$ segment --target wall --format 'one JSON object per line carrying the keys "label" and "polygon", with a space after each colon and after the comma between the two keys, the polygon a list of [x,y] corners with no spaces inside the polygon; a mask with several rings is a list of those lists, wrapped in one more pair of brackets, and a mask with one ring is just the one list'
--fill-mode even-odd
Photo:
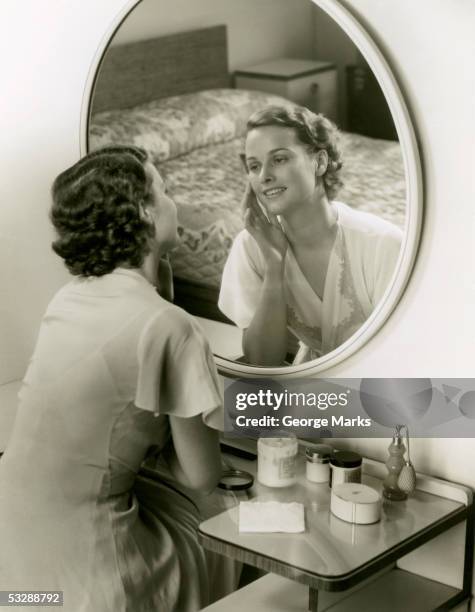
{"label": "wall", "polygon": [[[475,4],[470,0],[419,0],[415,3],[408,0],[343,0],[344,4],[373,35],[398,78],[417,129],[422,157],[425,188],[425,203],[423,233],[418,257],[410,283],[397,309],[381,332],[357,354],[326,373],[325,376],[376,377],[474,377],[475,311],[475,187],[473,179],[473,162],[475,158],[475,72],[465,67],[474,55],[475,45],[472,32],[475,25]],[[475,488],[475,441],[471,439],[414,440],[411,448],[413,461],[420,471],[463,483]],[[353,440],[341,444],[361,451],[377,459],[387,458],[387,440]],[[433,562],[448,575],[452,569],[444,554]]]}
{"label": "wall", "polygon": [[314,10],[314,25],[315,29],[314,44],[314,58],[331,61],[336,65],[338,74],[338,124],[341,129],[346,129],[347,107],[346,66],[355,64],[359,62],[360,58],[358,50],[352,41],[337,23],[324,11],[315,5]]}
{"label": "wall", "polygon": [[[474,185],[473,181],[475,84],[475,71],[467,69],[475,50],[472,34],[475,20],[475,4],[470,0],[386,0],[345,0],[344,4],[357,15],[376,38],[398,77],[417,127],[422,152],[426,195],[424,224],[420,251],[411,281],[398,307],[381,332],[354,356],[327,372],[326,376],[357,377],[473,377],[475,330]],[[51,235],[46,213],[49,206],[49,187],[54,176],[79,156],[81,102],[88,71],[101,39],[122,4],[119,0],[76,0],[66,3],[61,0],[49,0],[47,11],[34,0],[10,1],[2,4],[0,47],[2,82],[9,96],[3,96],[0,131],[5,140],[1,149],[2,185],[0,217],[0,272],[1,276],[0,331],[0,445],[8,439],[16,383],[7,384],[22,375],[35,338],[40,317],[53,292],[67,278],[63,268],[49,250]],[[475,486],[475,443],[471,440],[432,440],[413,443],[413,459],[420,470]],[[375,440],[350,443],[377,458],[385,457],[387,442]],[[243,55],[251,38],[241,40]],[[259,38],[257,25],[252,38]]]}
{"label": "wall", "polygon": [[[475,140],[474,135],[475,75],[463,67],[474,52],[472,29],[475,24],[475,6],[471,0],[460,0],[455,4],[447,0],[419,0],[418,4],[405,0],[380,3],[375,0],[345,0],[345,4],[373,34],[397,76],[416,126],[421,150],[426,195],[422,238],[416,265],[407,289],[398,307],[381,332],[358,353],[327,373],[332,376],[413,377],[473,377],[473,357],[475,341],[474,226],[474,184],[472,178]],[[475,444],[471,441],[440,441],[418,443],[415,449],[422,469],[475,486]],[[374,455],[383,456],[383,446],[373,443]]]}
{"label": "wall", "polygon": [[228,28],[229,56],[229,66],[231,70],[269,59],[282,56],[312,58],[313,43],[312,0],[229,0],[162,0],[143,0],[114,39],[114,45],[211,25],[226,24]]}
{"label": "wall", "polygon": [[258,62],[277,57],[293,57],[329,60],[337,64],[339,94],[338,123],[344,129],[346,116],[346,90],[345,65],[357,63],[358,53],[354,44],[326,13],[314,5],[311,0],[239,0],[202,0],[192,3],[188,0],[143,0],[130,15],[115,36],[111,44],[116,45],[195,28],[225,23],[228,30],[228,60],[231,71]]}
{"label": "wall", "polygon": [[[64,3],[60,0],[49,0],[47,11],[43,5],[32,0],[19,4],[12,0],[2,3],[2,18],[0,22],[0,46],[2,89],[0,121],[1,146],[0,276],[0,450],[4,449],[9,434],[16,401],[17,379],[22,377],[36,338],[40,318],[53,293],[67,278],[66,272],[49,247],[52,235],[47,215],[50,185],[55,175],[79,157],[79,120],[84,87],[90,64],[105,30],[113,20],[121,4],[111,0],[102,2],[100,7],[93,2]],[[89,18],[93,11],[96,19]]]}

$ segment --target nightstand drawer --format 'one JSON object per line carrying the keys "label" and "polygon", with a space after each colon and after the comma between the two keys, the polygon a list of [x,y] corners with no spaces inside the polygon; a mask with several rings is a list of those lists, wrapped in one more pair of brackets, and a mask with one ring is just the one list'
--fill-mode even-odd
{"label": "nightstand drawer", "polygon": [[298,104],[306,106],[315,112],[321,112],[332,120],[336,120],[337,108],[337,72],[335,66],[328,62],[283,58],[252,66],[235,72],[235,87],[242,89],[258,90],[282,96]]}

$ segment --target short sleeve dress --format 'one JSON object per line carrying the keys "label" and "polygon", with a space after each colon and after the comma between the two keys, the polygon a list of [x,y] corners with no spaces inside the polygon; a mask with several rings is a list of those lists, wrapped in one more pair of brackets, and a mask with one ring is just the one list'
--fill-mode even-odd
{"label": "short sleeve dress", "polygon": [[[287,328],[299,342],[299,348],[293,363],[298,364],[327,354],[345,342],[358,330],[369,317],[389,286],[397,268],[403,236],[401,230],[392,224],[369,213],[354,210],[342,202],[334,202],[338,214],[337,233],[330,256],[325,279],[324,293],[321,297],[316,295],[301,270],[291,248],[287,250],[284,272],[284,286],[287,314]],[[247,230],[242,230],[235,239],[223,271],[218,305],[222,312],[239,327],[245,329],[251,322],[260,299],[265,269],[265,263],[258,245]]]}
{"label": "short sleeve dress", "polygon": [[[148,478],[139,474],[142,462],[149,452],[159,453],[171,439],[167,414],[186,418],[198,415],[211,427],[222,428],[222,401],[215,367],[208,344],[196,322],[187,313],[163,300],[138,272],[120,268],[100,278],[75,279],[60,290],[50,303],[41,325],[38,341],[21,389],[19,407],[12,435],[0,465],[0,590],[60,590],[64,592],[64,609],[72,612],[189,612],[200,609],[214,599],[213,580],[223,592],[225,579],[233,589],[235,576],[223,576],[223,564],[214,562],[198,543],[196,532],[201,516],[195,501],[172,480]],[[219,565],[221,576],[210,575]]]}

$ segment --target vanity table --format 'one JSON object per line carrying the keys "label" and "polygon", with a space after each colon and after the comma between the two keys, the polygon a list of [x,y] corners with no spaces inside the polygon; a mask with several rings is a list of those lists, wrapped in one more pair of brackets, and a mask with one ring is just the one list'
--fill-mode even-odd
{"label": "vanity table", "polygon": [[[470,598],[472,574],[473,544],[473,506],[472,491],[466,487],[418,474],[417,490],[404,502],[383,501],[381,522],[370,525],[356,525],[342,521],[330,513],[330,490],[328,485],[311,483],[305,479],[303,461],[301,456],[298,484],[281,489],[265,487],[256,482],[251,490],[250,497],[257,501],[299,501],[305,505],[306,532],[299,534],[269,533],[239,533],[239,510],[238,505],[202,523],[198,532],[204,548],[309,586],[308,609],[312,611],[373,610],[447,610]],[[462,521],[466,525],[464,542],[460,549],[460,561],[463,577],[458,588],[427,579],[397,566],[397,561]],[[384,464],[365,459],[363,466],[363,483],[380,490],[385,471]],[[256,462],[233,457],[231,461],[236,467],[255,472]]]}

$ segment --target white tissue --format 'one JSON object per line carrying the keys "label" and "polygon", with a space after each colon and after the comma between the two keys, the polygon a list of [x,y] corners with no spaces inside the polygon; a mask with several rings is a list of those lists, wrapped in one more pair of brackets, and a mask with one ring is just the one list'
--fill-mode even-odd
{"label": "white tissue", "polygon": [[239,506],[239,532],[256,532],[269,533],[274,532],[299,533],[305,531],[304,506],[299,502],[284,503],[273,501],[262,502],[242,501]]}

